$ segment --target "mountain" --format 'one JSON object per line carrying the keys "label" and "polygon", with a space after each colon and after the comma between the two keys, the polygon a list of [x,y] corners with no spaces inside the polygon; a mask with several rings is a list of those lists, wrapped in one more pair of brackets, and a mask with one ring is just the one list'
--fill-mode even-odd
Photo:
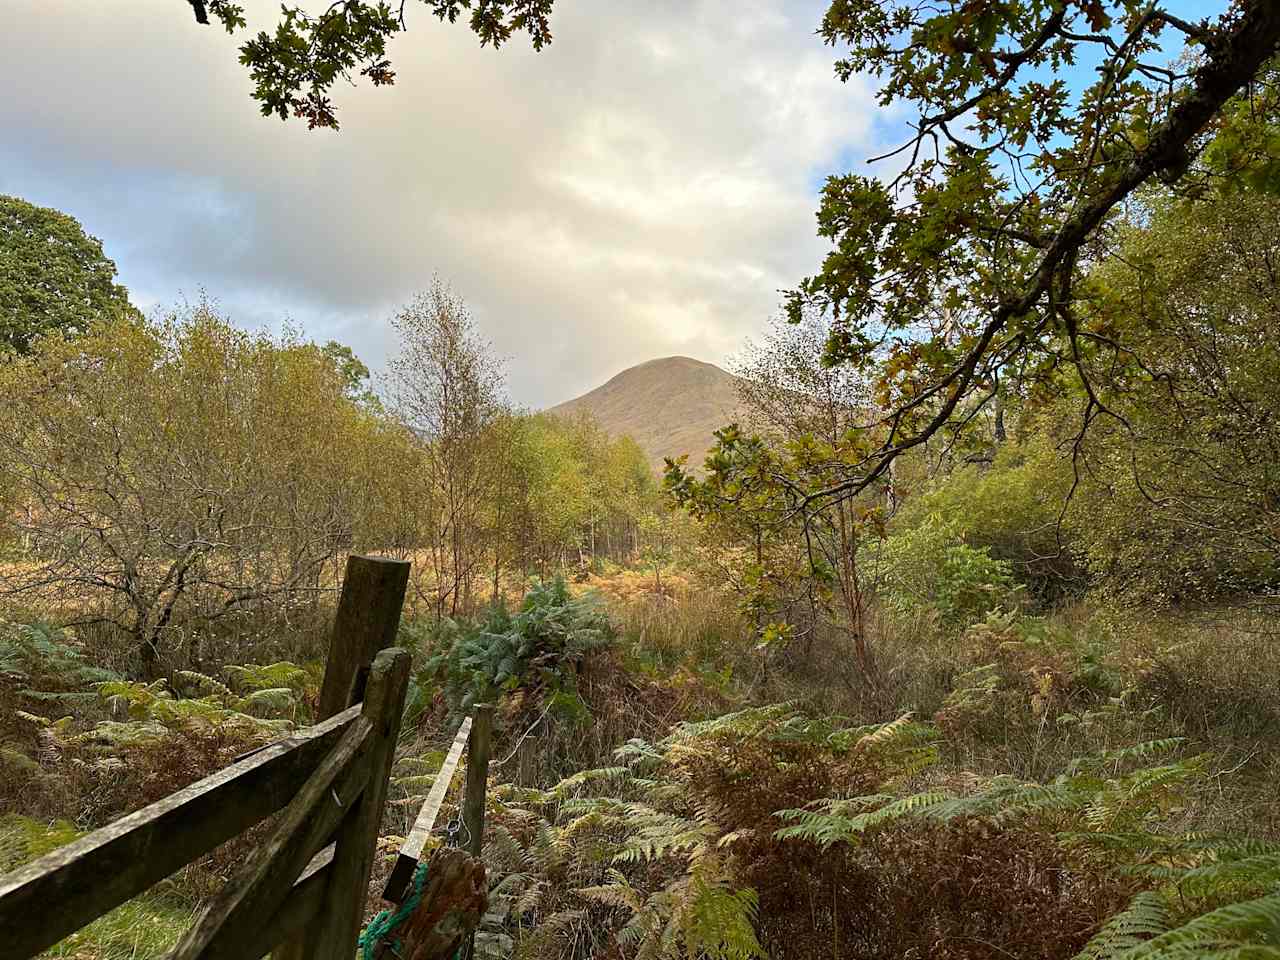
{"label": "mountain", "polygon": [[688,453],[691,465],[700,465],[704,455],[713,442],[713,431],[732,421],[737,404],[736,378],[717,366],[686,357],[677,356],[652,360],[622,371],[607,382],[585,394],[551,408],[548,412],[567,417],[587,411],[607,432],[615,436],[629,435],[640,445],[655,468],[660,471],[664,458]]}

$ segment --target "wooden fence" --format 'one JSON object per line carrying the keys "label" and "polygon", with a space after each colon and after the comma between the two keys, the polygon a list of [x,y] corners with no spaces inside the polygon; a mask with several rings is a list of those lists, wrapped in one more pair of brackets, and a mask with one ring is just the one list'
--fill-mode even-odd
{"label": "wooden fence", "polygon": [[[394,646],[408,578],[409,563],[356,556],[349,558],[319,701],[319,723],[243,757],[229,767],[0,878],[0,960],[26,960],[275,814],[280,816],[234,876],[204,908],[169,957],[173,960],[256,960],[271,952],[281,960],[350,960],[355,953],[401,719],[410,668],[410,654]],[[417,864],[468,735],[472,744],[465,818],[472,842],[467,852],[478,857],[482,834],[490,713],[486,707],[461,732],[400,857],[386,895],[398,903]],[[453,916],[439,935],[451,944],[470,933],[477,916]],[[471,886],[483,880],[483,869],[467,858]]]}

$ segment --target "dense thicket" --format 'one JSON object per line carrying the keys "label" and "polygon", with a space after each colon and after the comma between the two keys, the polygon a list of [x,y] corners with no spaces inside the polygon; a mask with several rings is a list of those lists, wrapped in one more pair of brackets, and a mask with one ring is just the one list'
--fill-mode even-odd
{"label": "dense thicket", "polygon": [[589,420],[565,421],[513,411],[501,397],[501,370],[469,330],[462,305],[439,286],[402,316],[405,349],[387,406],[363,386],[362,367],[347,349],[315,346],[290,333],[279,339],[237,330],[209,304],[152,321],[126,316],[36,338],[27,353],[0,360],[0,534],[5,564],[0,591],[9,607],[30,609],[68,625],[105,627],[130,638],[134,668],[155,677],[162,651],[178,666],[201,658],[199,637],[223,624],[234,633],[259,610],[283,612],[313,605],[332,593],[343,554],[366,550],[413,557],[416,593],[439,616],[472,610],[532,575],[638,556],[643,520],[658,508],[655,481],[635,443],[607,438]]}

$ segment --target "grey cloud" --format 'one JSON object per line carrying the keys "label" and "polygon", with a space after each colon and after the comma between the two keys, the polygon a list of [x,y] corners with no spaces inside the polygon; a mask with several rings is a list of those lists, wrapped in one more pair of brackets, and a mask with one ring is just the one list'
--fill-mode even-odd
{"label": "grey cloud", "polygon": [[[536,55],[520,39],[498,53],[480,48],[466,28],[438,24],[421,8],[392,50],[397,86],[338,92],[343,129],[337,136],[257,116],[230,37],[195,25],[179,0],[134,0],[127,4],[9,0],[0,48],[9,95],[0,102],[0,189],[69,210],[103,238],[136,298],[162,304],[206,288],[243,324],[277,323],[287,314],[317,338],[345,338],[376,368],[394,344],[387,317],[436,271],[463,295],[509,365],[513,398],[536,407],[583,392],[628,364],[675,352],[720,362],[776,308],[777,292],[816,266],[823,248],[813,235],[813,182],[848,152],[865,153],[879,144],[884,124],[865,83],[838,84],[831,71],[832,54],[813,34],[821,6],[784,0],[591,4],[560,0],[553,46]],[[249,11],[265,24],[278,8],[262,2]]]}

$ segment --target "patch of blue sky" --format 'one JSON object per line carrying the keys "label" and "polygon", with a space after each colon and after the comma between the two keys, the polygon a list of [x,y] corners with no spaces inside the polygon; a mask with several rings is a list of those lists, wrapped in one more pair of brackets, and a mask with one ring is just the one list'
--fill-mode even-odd
{"label": "patch of blue sky", "polygon": [[[1056,73],[1049,65],[1026,71],[1019,81],[1034,80],[1046,83],[1056,78],[1064,81],[1070,96],[1077,97],[1098,79],[1098,66],[1103,62],[1105,54],[1100,46],[1083,44],[1078,47],[1078,61]],[[873,173],[881,177],[894,175],[902,165],[887,161],[868,167],[866,147],[850,142],[838,150],[827,165],[815,167],[810,173],[808,184],[815,201],[829,176],[848,172]],[[876,142],[891,145],[890,149],[908,141],[911,135],[909,124],[910,114],[902,106],[895,105],[880,109],[875,122]],[[1162,0],[1161,6],[1173,15],[1190,22],[1213,21],[1222,15],[1229,6],[1227,0]],[[1162,66],[1174,60],[1183,52],[1185,37],[1174,27],[1166,27],[1159,37],[1160,51],[1156,58]]]}
{"label": "patch of blue sky", "polygon": [[[145,310],[172,302],[175,277],[188,297],[199,294],[200,279],[226,272],[252,251],[253,212],[247,198],[226,186],[219,178],[147,164],[86,163],[72,151],[49,148],[0,150],[0,193],[16,194],[37,205],[73,212],[88,233],[102,241],[134,303]],[[181,262],[179,251],[191,246],[182,242],[184,236],[218,236],[218,243],[203,245],[200,263]]]}

